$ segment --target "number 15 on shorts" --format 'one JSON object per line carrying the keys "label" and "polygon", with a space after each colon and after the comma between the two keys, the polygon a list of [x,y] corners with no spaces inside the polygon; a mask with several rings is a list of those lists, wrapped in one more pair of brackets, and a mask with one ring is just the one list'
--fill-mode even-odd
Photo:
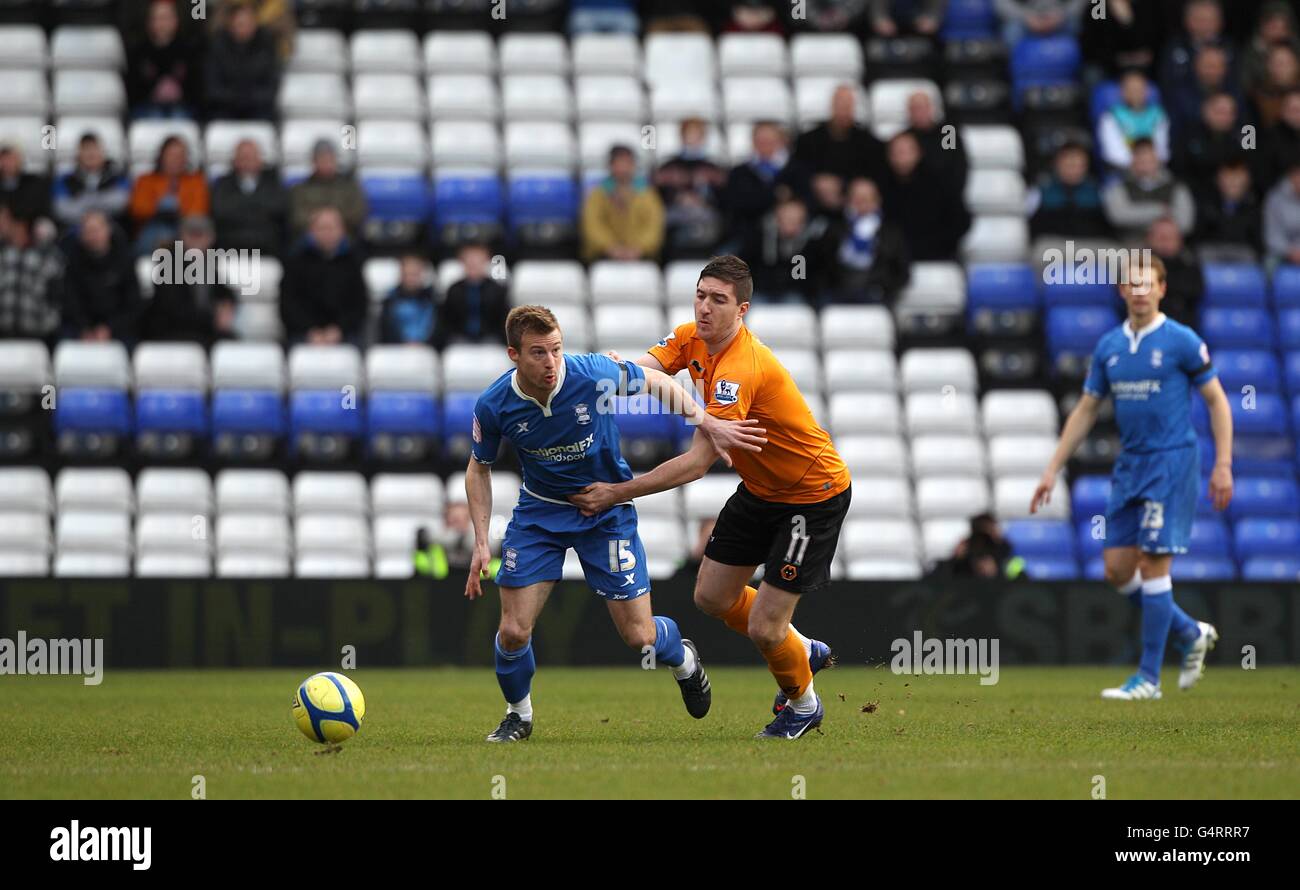
{"label": "number 15 on shorts", "polygon": [[621,539],[613,539],[608,541],[609,561],[609,571],[612,573],[632,571],[637,565],[637,558],[630,548],[631,540]]}

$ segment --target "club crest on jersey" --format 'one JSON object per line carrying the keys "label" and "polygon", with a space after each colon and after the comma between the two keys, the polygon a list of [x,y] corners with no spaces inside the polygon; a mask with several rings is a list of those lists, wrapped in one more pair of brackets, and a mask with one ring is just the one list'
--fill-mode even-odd
{"label": "club crest on jersey", "polygon": [[1107,367],[1114,367],[1119,361],[1119,355],[1113,355],[1108,359],[1106,363]]}
{"label": "club crest on jersey", "polygon": [[574,406],[576,422],[583,425],[591,423],[591,418],[588,409],[588,404],[581,403]]}
{"label": "club crest on jersey", "polygon": [[657,345],[660,347],[666,347],[669,340],[675,339],[675,332],[670,332],[670,333],[660,340],[659,340]]}
{"label": "club crest on jersey", "polygon": [[704,369],[702,365],[698,359],[691,359],[690,365],[698,374],[703,375],[704,373]]}
{"label": "club crest on jersey", "polygon": [[737,402],[738,398],[738,391],[740,384],[723,379],[715,382],[714,399],[720,404],[733,404]]}
{"label": "club crest on jersey", "polygon": [[1152,367],[1158,368],[1162,366],[1163,354],[1161,349],[1153,349],[1151,356],[1151,361]]}

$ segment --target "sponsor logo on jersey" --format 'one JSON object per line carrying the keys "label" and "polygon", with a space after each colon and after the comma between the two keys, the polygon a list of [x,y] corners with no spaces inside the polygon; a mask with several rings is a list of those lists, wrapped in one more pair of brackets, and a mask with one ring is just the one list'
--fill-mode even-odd
{"label": "sponsor logo on jersey", "polygon": [[524,452],[541,460],[559,462],[570,462],[584,459],[586,450],[591,446],[594,440],[594,433],[575,443],[534,449],[519,448]]}
{"label": "sponsor logo on jersey", "polygon": [[1110,386],[1115,399],[1128,400],[1147,400],[1150,396],[1161,392],[1161,380],[1146,379],[1148,380],[1124,381],[1116,381]]}
{"label": "sponsor logo on jersey", "polygon": [[715,382],[714,399],[720,404],[733,404],[737,402],[740,383],[728,381],[723,379]]}

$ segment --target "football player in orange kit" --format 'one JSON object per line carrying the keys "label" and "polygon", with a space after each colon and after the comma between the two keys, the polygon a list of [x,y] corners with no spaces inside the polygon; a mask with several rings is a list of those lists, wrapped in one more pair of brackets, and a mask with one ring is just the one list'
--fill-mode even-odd
{"label": "football player in orange kit", "polygon": [[[850,473],[784,367],[743,322],[753,290],[749,267],[734,255],[712,259],[701,272],[694,301],[695,321],[679,326],[635,363],[674,375],[685,367],[705,398],[707,413],[723,419],[756,419],[767,440],[761,452],[736,452],[730,455],[741,482],[720,513],[700,567],[693,598],[698,607],[754,641],[780,687],[773,709],[777,716],[757,737],[795,739],[820,725],[825,711],[813,687],[813,674],[831,662],[830,648],[800,635],[790,623],[800,596],[825,586],[851,496]],[[632,480],[616,484],[595,483],[569,499],[587,513],[599,512],[612,504],[672,488],[704,476],[716,458],[707,441],[698,431],[689,450]],[[746,585],[761,563],[766,568],[758,590]]]}

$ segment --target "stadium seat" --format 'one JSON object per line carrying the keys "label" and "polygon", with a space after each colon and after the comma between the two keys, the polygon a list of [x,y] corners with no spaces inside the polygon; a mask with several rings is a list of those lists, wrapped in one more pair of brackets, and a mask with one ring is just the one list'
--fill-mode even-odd
{"label": "stadium seat", "polygon": [[116,28],[105,26],[79,26],[70,25],[55,28],[50,43],[51,66],[57,70],[86,69],[110,74],[125,67],[125,53],[121,37]]}
{"label": "stadium seat", "polygon": [[136,348],[134,359],[134,376],[137,393],[135,406],[137,446],[141,453],[153,457],[171,459],[184,458],[194,453],[200,439],[205,439],[209,428],[206,398],[208,387],[207,353],[197,344],[167,343],[144,343]]}
{"label": "stadium seat", "polygon": [[6,68],[15,69],[45,69],[49,63],[49,57],[46,34],[43,28],[34,24],[6,24],[0,27],[0,59],[4,60]]}
{"label": "stadium seat", "polygon": [[1049,435],[1013,435],[989,436],[989,464],[992,475],[996,478],[1006,476],[1023,475],[1027,469],[1038,467],[1046,467],[1056,448],[1057,442],[1056,437]]}
{"label": "stadium seat", "polygon": [[1049,392],[1039,390],[993,390],[983,394],[981,407],[982,423],[985,434],[990,437],[1012,434],[1032,434],[1055,436],[1059,427],[1057,407]]}
{"label": "stadium seat", "polygon": [[352,86],[356,117],[359,122],[374,120],[406,120],[423,122],[428,112],[428,105],[421,82],[414,75],[393,73],[368,73],[354,76]]}
{"label": "stadium seat", "polygon": [[639,354],[652,344],[652,331],[667,331],[668,327],[663,311],[655,306],[626,304],[614,305],[606,304],[594,307],[594,328],[595,350],[601,352],[612,350],[629,357]]}
{"label": "stadium seat", "polygon": [[897,436],[873,435],[860,435],[837,436],[835,441],[836,449],[853,476],[865,475],[874,476],[891,476],[906,477],[909,472],[909,451],[904,440]]}
{"label": "stadium seat", "polygon": [[[49,173],[48,167],[49,155],[43,143],[46,132],[46,117],[42,114],[31,113],[30,116],[0,116],[0,141],[18,146],[22,151],[24,172],[45,175]],[[0,115],[5,114],[2,97],[0,99]],[[74,140],[65,140],[63,144],[73,143],[68,148],[75,149]]]}
{"label": "stadium seat", "polygon": [[990,510],[990,497],[987,482],[981,477],[944,476],[919,478],[916,483],[916,500],[918,516],[922,521],[944,518],[967,518]]}
{"label": "stadium seat", "polygon": [[300,518],[312,513],[368,516],[370,497],[365,477],[356,472],[337,472],[303,471],[294,476],[291,489],[294,513]]}
{"label": "stadium seat", "polygon": [[[1029,507],[1039,476],[1003,476],[994,481],[993,512],[1001,519],[1030,518]],[[1032,515],[1047,519],[1067,520],[1071,516],[1069,492],[1062,479],[1058,477],[1048,504],[1040,507],[1038,513]]]}
{"label": "stadium seat", "polygon": [[792,73],[799,78],[816,76],[841,79],[855,83],[860,79],[864,65],[862,47],[859,41],[847,33],[799,33],[791,36],[789,48]]}
{"label": "stadium seat", "polygon": [[[633,77],[604,75],[591,75],[578,78],[575,84],[574,102],[578,118],[586,123],[591,121],[612,122],[628,122],[633,132],[638,134],[637,138],[625,140],[625,144],[634,147],[640,144],[639,132],[641,123],[646,117],[648,109],[647,100],[640,82]],[[584,161],[588,158],[584,150]]]}
{"label": "stadium seat", "polygon": [[1206,262],[1202,269],[1205,288],[1202,305],[1230,307],[1263,307],[1267,306],[1268,286],[1263,271],[1259,266],[1251,264],[1232,265]]}
{"label": "stadium seat", "polygon": [[685,563],[689,555],[686,527],[677,519],[639,518],[638,530],[644,541],[653,541],[653,546],[647,549],[647,571],[652,580],[672,578]]}
{"label": "stadium seat", "polygon": [[830,117],[832,98],[836,89],[843,85],[848,85],[853,89],[855,100],[855,121],[862,125],[869,123],[870,115],[869,100],[860,83],[833,76],[801,76],[796,79],[794,87],[794,100],[796,121],[800,129],[808,129],[825,122]]}
{"label": "stadium seat", "polygon": [[854,479],[854,487],[861,492],[871,492],[870,497],[857,497],[851,500],[848,514],[852,518],[887,518],[910,521],[915,513],[912,487],[904,476],[868,476]]}
{"label": "stadium seat", "polygon": [[548,75],[567,76],[570,68],[568,44],[561,35],[552,33],[520,33],[512,32],[502,36],[498,43],[499,65],[503,73]]}
{"label": "stadium seat", "polygon": [[434,30],[425,35],[422,46],[424,67],[429,74],[454,73],[493,75],[497,69],[497,48],[490,34],[485,31],[442,31]]}
{"label": "stadium seat", "polygon": [[[1278,339],[1281,347],[1286,350],[1293,350],[1300,349],[1300,308],[1280,309],[1277,314],[1278,326]],[[1267,342],[1260,345],[1266,346],[1271,344]]]}
{"label": "stadium seat", "polygon": [[573,243],[576,237],[579,197],[576,183],[567,171],[512,173],[508,183],[507,215],[510,234],[526,247],[553,248]]}
{"label": "stadium seat", "polygon": [[1300,579],[1300,559],[1292,556],[1271,558],[1257,557],[1243,561],[1241,572],[1242,580],[1253,581],[1281,581],[1294,582]]}
{"label": "stadium seat", "polygon": [[927,392],[943,393],[950,390],[961,393],[974,393],[977,389],[977,374],[974,359],[968,350],[960,348],[939,349],[919,348],[904,351],[900,364],[900,380],[904,393]]}
{"label": "stadium seat", "polygon": [[[164,141],[169,137],[177,136],[184,142],[188,150],[191,165],[199,165],[204,161],[202,136],[197,123],[187,120],[159,120],[139,119],[131,122],[127,134],[127,141],[129,156],[129,167],[133,173],[151,171],[155,168],[159,151]],[[337,128],[333,135],[339,134]]]}
{"label": "stadium seat", "polygon": [[[6,88],[0,95],[0,116],[15,117],[31,117],[43,122],[48,118],[51,105],[49,89],[45,74],[42,70],[32,69],[18,69],[5,72]],[[102,110],[97,107],[94,111]]]}
{"label": "stadium seat", "polygon": [[130,385],[130,374],[126,350],[120,342],[85,342],[65,340],[58,345],[54,357],[54,373],[57,390],[57,406],[55,410],[55,428],[60,452],[69,456],[104,457],[117,453],[125,436],[133,430],[133,417],[127,391]]}
{"label": "stadium seat", "polygon": [[830,395],[829,406],[829,420],[831,429],[836,437],[851,435],[899,435],[902,431],[902,414],[897,396],[892,393],[868,392],[835,392]]}
{"label": "stadium seat", "polygon": [[53,95],[52,108],[55,116],[76,115],[97,115],[110,116],[119,115],[126,110],[127,98],[122,79],[114,72],[60,69],[53,72]]}
{"label": "stadium seat", "polygon": [[1293,558],[1300,552],[1300,520],[1293,518],[1262,518],[1250,517],[1237,520],[1234,524],[1234,548],[1238,559],[1244,562],[1254,557],[1270,557]]}
{"label": "stadium seat", "polygon": [[841,392],[868,391],[897,392],[899,386],[897,361],[892,351],[883,349],[834,349],[825,354],[824,370],[828,390]]}
{"label": "stadium seat", "polygon": [[214,451],[220,456],[265,459],[273,453],[286,428],[283,394],[286,383],[284,355],[279,345],[267,343],[243,343],[226,341],[214,345],[212,352],[212,387],[211,423]]}
{"label": "stadium seat", "polygon": [[174,574],[191,577],[207,577],[210,573],[211,542],[207,527],[206,518],[183,512],[158,512],[140,515],[135,530],[136,575],[141,576],[158,576]]}
{"label": "stadium seat", "polygon": [[968,518],[943,518],[927,520],[921,524],[923,545],[923,557],[927,564],[950,558],[957,544],[971,533]]}
{"label": "stadium seat", "polygon": [[915,524],[909,521],[882,519],[851,519],[845,523],[840,541],[840,546],[845,557],[851,562],[862,559],[915,558],[921,553],[920,538]]}
{"label": "stadium seat", "polygon": [[821,340],[823,348],[828,350],[842,348],[855,349],[893,350],[895,343],[895,330],[894,319],[887,307],[879,306],[842,306],[832,305],[824,308],[820,313]]}
{"label": "stadium seat", "polygon": [[1020,214],[1024,212],[1026,193],[1024,179],[1017,171],[1001,169],[981,169],[972,170],[969,174],[964,193],[965,202],[971,213],[977,215]]}
{"label": "stadium seat", "polygon": [[444,385],[449,393],[455,391],[472,391],[476,394],[482,391],[504,372],[512,368],[504,349],[499,345],[454,344],[442,352]]}
{"label": "stadium seat", "polygon": [[790,304],[752,306],[744,321],[752,333],[773,349],[782,347],[803,348],[817,348],[818,331],[816,314],[807,306]]}
{"label": "stadium seat", "polygon": [[4,508],[10,510],[48,515],[53,511],[55,503],[52,484],[45,470],[38,467],[0,467],[0,490],[4,491]]}
{"label": "stadium seat", "polygon": [[1279,266],[1274,273],[1272,283],[1273,303],[1280,308],[1291,308],[1300,307],[1300,265],[1286,264]]}
{"label": "stadium seat", "polygon": [[1116,309],[1092,306],[1086,307],[1062,306],[1048,309],[1046,315],[1046,339],[1048,351],[1055,369],[1070,376],[1082,377],[1086,373],[1087,363],[1100,337],[1112,328],[1119,321]]}
{"label": "stadium seat", "polygon": [[288,64],[288,70],[292,72],[312,72],[338,74],[346,73],[349,63],[348,47],[341,32],[325,28],[302,28],[296,33],[293,45],[293,52]]}
{"label": "stadium seat", "polygon": [[50,400],[58,395],[50,385],[52,380],[50,356],[45,343],[35,340],[7,340],[0,348],[0,460],[9,461],[26,460],[45,449],[48,432],[48,418],[45,411],[50,407],[57,407],[57,400],[52,405]]}
{"label": "stadium seat", "polygon": [[[339,148],[345,124],[341,116],[336,118],[289,120],[283,122],[280,129],[280,156],[286,178],[293,174],[305,177],[310,170],[313,150],[317,142],[323,140]],[[342,151],[339,155],[340,169],[351,169],[354,151]]]}
{"label": "stadium seat", "polygon": [[[363,577],[370,574],[369,560],[372,554],[371,527],[364,517],[345,514],[320,513],[299,516],[294,526],[295,552],[295,574],[301,577]],[[305,564],[314,567],[305,569]]]}
{"label": "stadium seat", "polygon": [[582,33],[574,36],[571,42],[571,60],[575,76],[592,75],[611,75],[641,77],[641,49],[639,40],[634,35],[606,33]]}
{"label": "stadium seat", "polygon": [[265,578],[288,577],[290,573],[288,555],[248,553],[237,551],[217,556],[216,565],[216,577],[253,578]]}
{"label": "stadium seat", "polygon": [[428,346],[406,344],[389,346],[372,346],[366,353],[366,376],[370,392],[367,414],[368,437],[371,453],[383,460],[419,461],[427,459],[436,447],[442,415],[435,395],[439,388],[438,355]]}
{"label": "stadium seat", "polygon": [[985,475],[987,468],[987,458],[982,440],[975,436],[923,435],[912,439],[911,456],[913,471],[918,478],[927,479],[938,476],[960,476],[969,477]]}
{"label": "stadium seat", "polygon": [[986,214],[975,216],[971,227],[962,240],[962,255],[966,262],[995,262],[1018,263],[1024,261],[1029,253],[1029,232],[1027,222],[1022,214]]}
{"label": "stadium seat", "polygon": [[639,516],[649,516],[676,519],[685,519],[683,496],[680,489],[670,489],[665,491],[637,498],[635,504]]}
{"label": "stadium seat", "polygon": [[[1075,526],[1075,539],[1076,547],[1079,558],[1085,561],[1101,557],[1106,545],[1105,534],[1106,530],[1104,524],[1089,518],[1077,520]],[[1039,523],[1044,520],[1031,520]]]}
{"label": "stadium seat", "polygon": [[1201,312],[1200,332],[1212,350],[1227,348],[1264,349],[1274,349],[1275,336],[1274,327],[1269,312],[1261,308],[1228,308],[1206,307]]}
{"label": "stadium seat", "polygon": [[[129,563],[131,548],[131,518],[127,512],[103,509],[91,510],[70,507],[59,511],[55,525],[56,559],[66,553],[89,553],[110,555],[123,560],[123,566]],[[127,574],[123,571],[111,574]]]}
{"label": "stadium seat", "polygon": [[979,431],[978,419],[974,397],[967,393],[945,391],[941,392],[915,392],[906,397],[904,403],[908,434],[914,437],[927,434],[976,435]]}
{"label": "stadium seat", "polygon": [[589,271],[589,284],[591,300],[594,306],[623,304],[632,305],[663,304],[662,277],[657,264],[647,261],[623,261],[601,260],[591,264]]}
{"label": "stadium seat", "polygon": [[1020,136],[1013,127],[1004,124],[994,125],[967,125],[960,128],[960,134],[972,169],[1004,169],[1019,171],[1024,169],[1025,163],[1023,144]]}
{"label": "stadium seat", "polygon": [[228,469],[218,472],[215,478],[215,496],[218,515],[245,513],[261,515],[287,515],[290,511],[290,484],[283,471],[269,469]]}
{"label": "stadium seat", "polygon": [[785,80],[780,78],[747,76],[743,77],[728,77],[722,81],[721,88],[723,116],[731,127],[738,127],[737,139],[729,140],[734,158],[742,156],[752,147],[752,126],[755,121],[774,120],[784,123],[793,121],[795,108],[793,96]]}
{"label": "stadium seat", "polygon": [[130,477],[123,468],[97,468],[67,467],[57,474],[54,489],[58,513],[80,510],[119,512],[128,514],[134,511],[134,493]]}
{"label": "stadium seat", "polygon": [[422,529],[432,540],[442,533],[443,525],[441,516],[427,510],[424,514],[397,514],[376,516],[372,532],[375,550],[374,573],[376,577],[387,578],[412,577],[415,568],[413,556],[418,536]]}
{"label": "stadium seat", "polygon": [[[231,512],[221,511],[216,520],[216,544],[219,562],[218,569],[219,574],[229,574],[221,571],[220,560],[233,554],[285,560],[290,553],[292,537],[288,515],[250,512]],[[218,478],[218,499],[220,503],[221,482]]]}
{"label": "stadium seat", "polygon": [[914,560],[888,558],[886,559],[870,559],[854,560],[849,562],[846,577],[850,580],[915,580],[922,576],[921,564]]}
{"label": "stadium seat", "polygon": [[141,515],[152,513],[184,513],[194,516],[207,516],[211,514],[214,502],[212,482],[207,473],[201,470],[163,467],[148,467],[141,470],[136,481],[135,496],[137,507]]}
{"label": "stadium seat", "polygon": [[652,117],[659,122],[658,132],[666,134],[677,128],[675,123],[687,118],[697,117],[707,121],[714,121],[721,118],[721,106],[717,90],[711,80],[679,79],[650,83],[650,104]]}
{"label": "stadium seat", "polygon": [[1294,478],[1263,478],[1246,476],[1235,478],[1233,497],[1227,513],[1233,519],[1272,517],[1300,518],[1300,491]]}
{"label": "stadium seat", "polygon": [[111,577],[120,578],[130,576],[130,554],[123,552],[94,552],[75,550],[68,551],[60,550],[55,556],[53,573],[55,577],[81,578],[86,577]]}
{"label": "stadium seat", "polygon": [[808,399],[820,396],[825,388],[822,372],[822,363],[817,353],[812,350],[787,347],[772,350],[778,361],[790,374],[800,392]]}
{"label": "stadium seat", "polygon": [[689,82],[713,81],[717,72],[714,42],[707,34],[658,32],[646,35],[643,43],[644,61],[643,79],[652,87],[664,82]]}
{"label": "stadium seat", "polygon": [[1237,576],[1236,564],[1229,558],[1197,555],[1193,553],[1179,556],[1172,565],[1170,575],[1177,581],[1221,581],[1234,580]]}
{"label": "stadium seat", "polygon": [[874,81],[869,87],[870,115],[872,128],[878,138],[888,139],[908,125],[907,104],[910,97],[917,92],[923,92],[929,95],[939,119],[943,118],[943,97],[938,87],[933,81],[924,79],[892,78]]}
{"label": "stadium seat", "polygon": [[[352,115],[352,99],[346,83],[341,74],[315,71],[303,72],[290,72],[282,75],[277,102],[282,116],[286,119],[350,119]],[[337,139],[339,131],[335,130],[334,135]]]}
{"label": "stadium seat", "polygon": [[1270,350],[1223,349],[1215,351],[1211,358],[1225,391],[1234,394],[1242,394],[1243,388],[1249,386],[1257,393],[1278,393],[1282,387],[1281,373],[1275,353]]}
{"label": "stadium seat", "polygon": [[351,36],[349,47],[351,68],[354,75],[377,73],[420,74],[423,68],[420,49],[414,32],[401,29],[372,29],[355,31]]}

